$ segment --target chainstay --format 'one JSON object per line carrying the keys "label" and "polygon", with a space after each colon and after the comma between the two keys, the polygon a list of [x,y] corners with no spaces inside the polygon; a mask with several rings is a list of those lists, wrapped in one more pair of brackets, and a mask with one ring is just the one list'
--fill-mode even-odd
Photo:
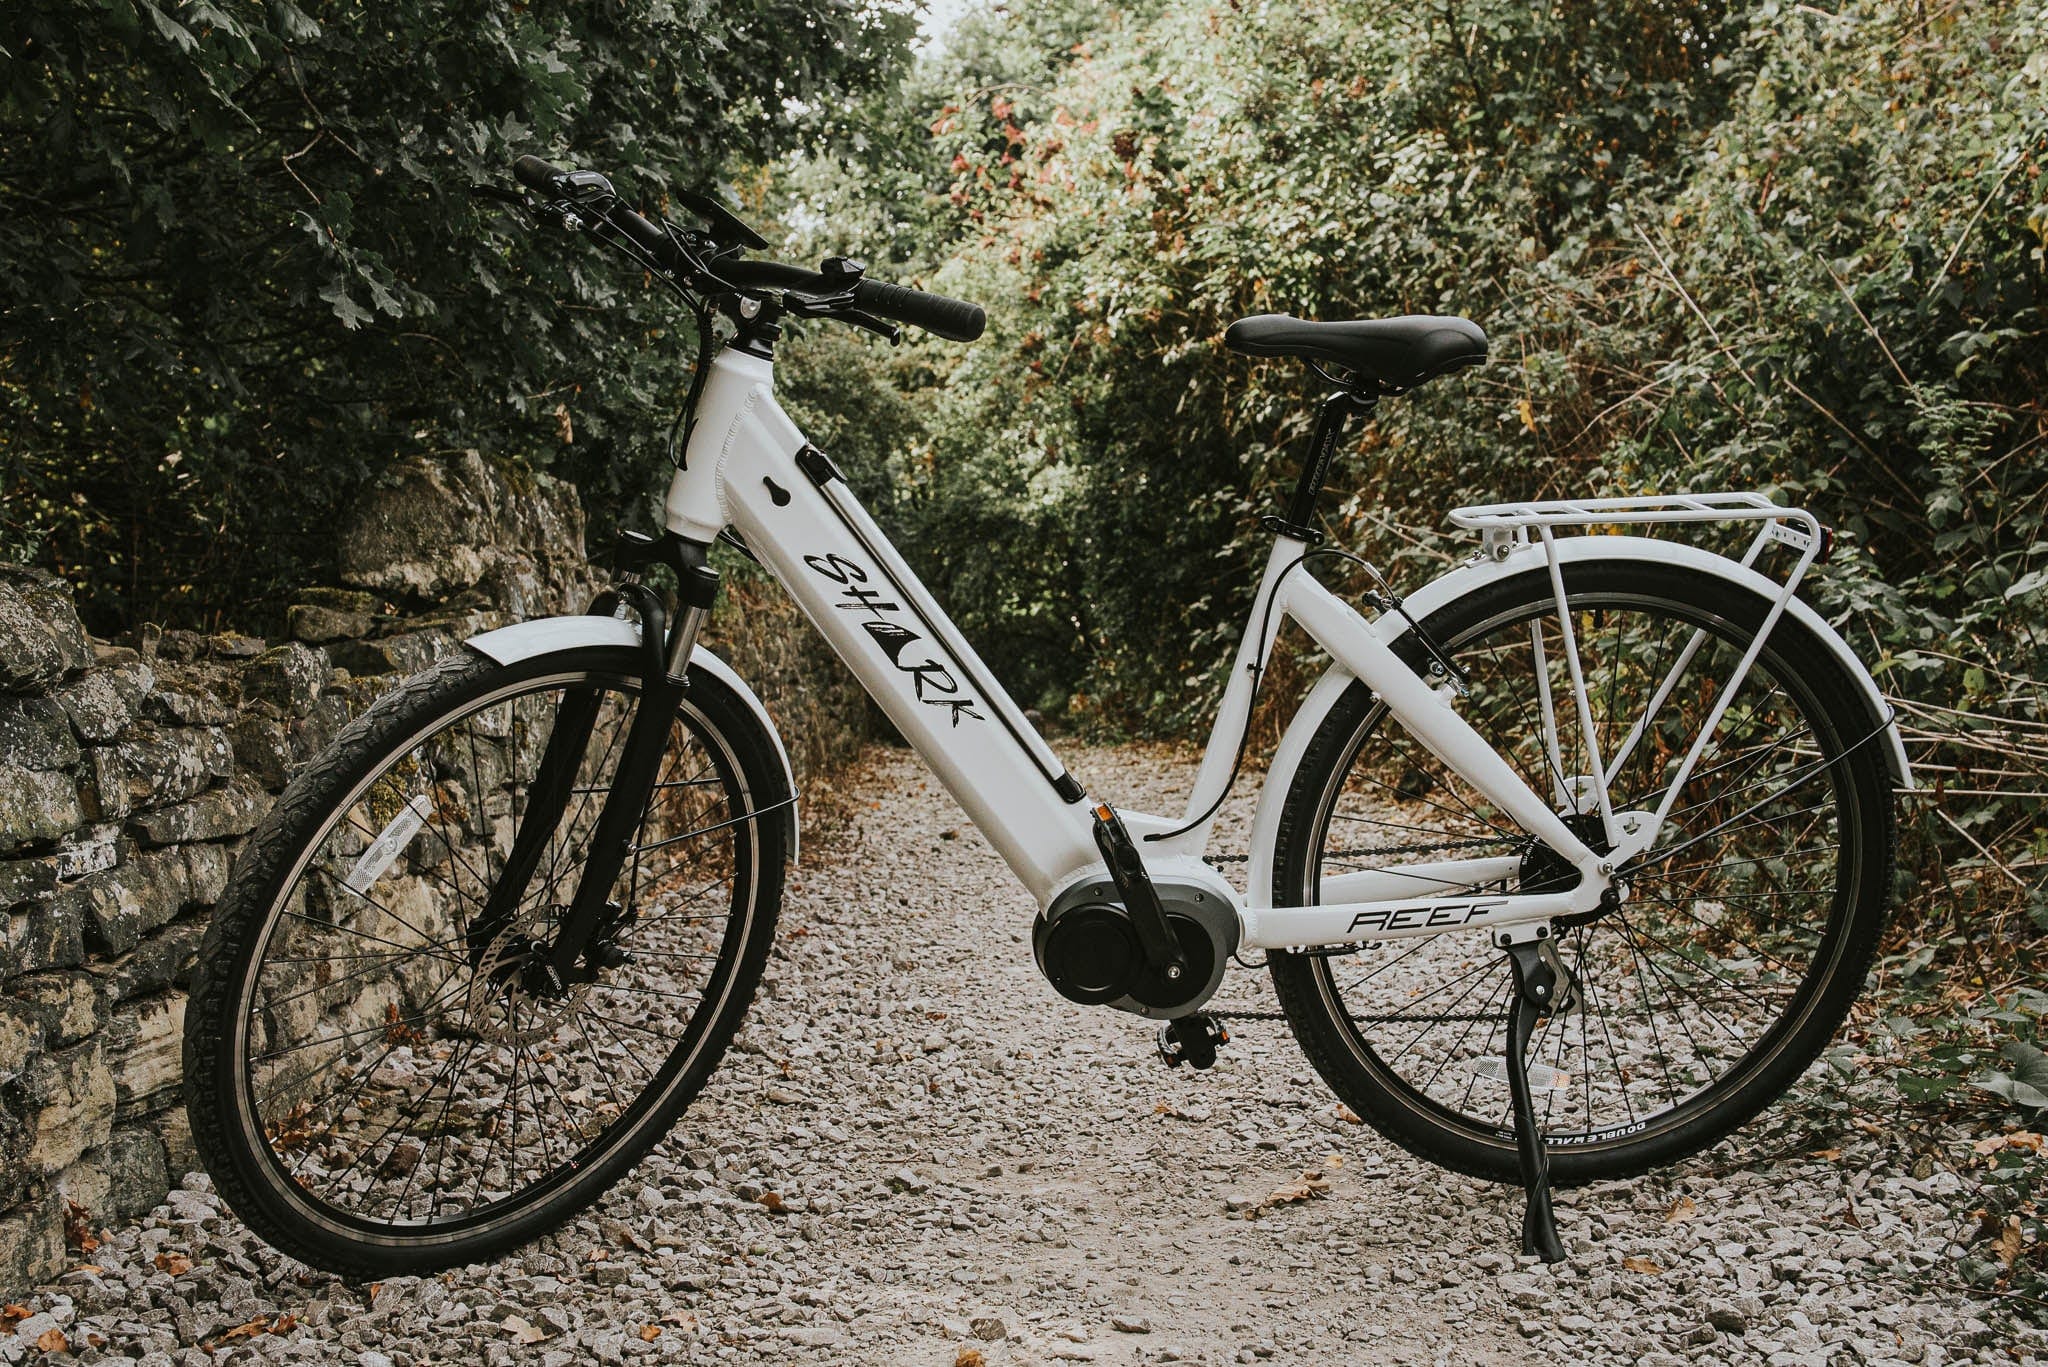
{"label": "chainstay", "polygon": [[[1451,850],[1526,844],[1525,838],[1487,837],[1386,846],[1369,849],[1336,850],[1324,851],[1324,858],[1352,859],[1395,854],[1434,853]],[[1214,854],[1206,856],[1207,862],[1214,864],[1239,864],[1249,862],[1249,854]]]}

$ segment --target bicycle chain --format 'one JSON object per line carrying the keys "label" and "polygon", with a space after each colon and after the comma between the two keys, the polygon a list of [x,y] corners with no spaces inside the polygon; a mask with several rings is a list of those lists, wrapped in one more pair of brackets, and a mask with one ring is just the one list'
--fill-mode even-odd
{"label": "bicycle chain", "polygon": [[[1509,1018],[1502,1014],[1466,1013],[1448,1013],[1443,1015],[1420,1018],[1395,1014],[1352,1015],[1352,1019],[1360,1023],[1413,1023],[1421,1020],[1430,1023],[1451,1023],[1464,1022],[1501,1024]],[[1205,1013],[1213,1018],[1221,1020],[1288,1020],[1287,1013],[1277,1010],[1212,1010]]]}

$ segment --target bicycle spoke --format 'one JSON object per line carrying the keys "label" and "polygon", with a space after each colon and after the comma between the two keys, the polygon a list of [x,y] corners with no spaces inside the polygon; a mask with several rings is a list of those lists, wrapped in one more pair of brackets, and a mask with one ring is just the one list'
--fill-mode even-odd
{"label": "bicycle spoke", "polygon": [[[278,895],[255,972],[250,1039],[238,1063],[267,1144],[301,1195],[345,1217],[398,1231],[489,1218],[495,1210],[548,1198],[550,1174],[572,1173],[632,1131],[623,1123],[684,1047],[704,1048],[701,1020],[741,961],[736,939],[755,930],[737,911],[738,870],[760,812],[735,816],[737,781],[685,709],[679,713],[635,835],[639,851],[615,888],[628,914],[614,938],[632,945],[626,961],[552,997],[529,968],[556,934],[561,895],[578,880],[630,728],[634,694],[594,684],[549,684],[462,713],[389,754],[349,807],[324,820],[296,865],[298,881]],[[556,826],[539,850],[529,883],[488,946],[470,936],[503,866],[500,838],[521,829],[533,806],[535,772],[565,701],[580,689],[596,713]],[[389,881],[357,894],[341,875],[395,827],[377,815],[431,802],[424,841],[399,851]]]}
{"label": "bicycle spoke", "polygon": [[[1711,609],[1701,618],[1646,607],[1623,588],[1608,602],[1571,602],[1583,692],[1573,690],[1560,637],[1537,640],[1537,622],[1558,626],[1556,600],[1534,589],[1527,605],[1479,625],[1477,641],[1439,637],[1471,681],[1459,711],[1537,793],[1553,792],[1580,767],[1588,733],[1599,743],[1614,811],[1655,810],[1677,765],[1699,744],[1683,793],[1675,794],[1664,841],[1628,864],[1624,904],[1563,920],[1558,946],[1580,988],[1576,1012],[1544,1017],[1527,1046],[1527,1065],[1549,1070],[1537,1120],[1547,1134],[1601,1133],[1617,1146],[1730,1073],[1801,998],[1835,909],[1844,821],[1837,790],[1848,753],[1818,726],[1809,697],[1765,654],[1722,700],[1748,639]],[[1477,959],[1446,937],[1412,942],[1348,971],[1336,957],[1313,962],[1342,1020],[1367,1049],[1373,1071],[1498,1135],[1510,1125],[1506,1097],[1488,1086],[1485,1059],[1500,1057],[1512,987],[1489,993],[1485,973],[1506,971],[1490,945]],[[1358,872],[1401,875],[1420,860],[1457,860],[1472,831],[1494,829],[1491,804],[1447,773],[1382,706],[1373,706],[1345,750],[1313,864],[1316,880]],[[1537,705],[1546,687],[1555,702],[1555,756]],[[1699,742],[1699,725],[1718,711],[1713,735]],[[1532,849],[1532,839],[1518,830],[1509,849]],[[1520,876],[1508,875],[1498,889],[1515,893]]]}

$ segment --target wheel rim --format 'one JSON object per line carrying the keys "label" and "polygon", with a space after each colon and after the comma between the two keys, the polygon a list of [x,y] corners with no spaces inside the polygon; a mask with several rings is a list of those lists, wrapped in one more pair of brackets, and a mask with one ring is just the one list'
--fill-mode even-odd
{"label": "wheel rim", "polygon": [[[629,860],[611,894],[628,915],[615,940],[632,958],[554,1001],[522,985],[517,968],[529,942],[541,940],[574,894],[577,849],[595,824],[637,692],[630,678],[580,670],[499,686],[388,747],[325,822],[284,878],[242,976],[234,1040],[236,1106],[265,1161],[270,1184],[307,1218],[338,1232],[390,1242],[441,1242],[519,1218],[627,1147],[689,1074],[729,996],[752,918],[757,862],[749,791],[732,750],[686,699]],[[567,809],[512,920],[470,954],[465,934],[513,837],[555,708],[570,690],[594,690],[600,709]],[[378,837],[402,847],[379,872]],[[423,817],[408,837],[408,806]]]}
{"label": "wheel rim", "polygon": [[[1618,912],[1561,927],[1559,951],[1583,987],[1584,1010],[1544,1022],[1529,1050],[1539,1123],[1553,1147],[1592,1149],[1631,1143],[1682,1124],[1756,1078],[1813,1008],[1845,943],[1843,926],[1860,864],[1840,738],[1808,686],[1767,648],[1733,701],[1653,848],[1627,868],[1631,898]],[[1347,1049],[1400,1103],[1484,1143],[1506,1148],[1513,1134],[1504,1058],[1510,983],[1503,957],[1479,935],[1390,942],[1313,963],[1313,982]],[[1613,767],[1629,727],[1698,629],[1708,638],[1614,781],[1615,812],[1652,807],[1713,700],[1702,679],[1725,680],[1751,636],[1716,614],[1652,594],[1573,591],[1574,623],[1602,758]],[[1317,813],[1309,848],[1317,876],[1432,859],[1523,853],[1527,838],[1414,742],[1376,703],[1358,724]],[[1551,601],[1544,595],[1448,635],[1451,652],[1473,679],[1459,710],[1537,789],[1563,808],[1558,782],[1588,771]],[[1543,739],[1532,623],[1543,628],[1562,768]],[[1520,873],[1490,891],[1543,886],[1541,860],[1525,860]]]}

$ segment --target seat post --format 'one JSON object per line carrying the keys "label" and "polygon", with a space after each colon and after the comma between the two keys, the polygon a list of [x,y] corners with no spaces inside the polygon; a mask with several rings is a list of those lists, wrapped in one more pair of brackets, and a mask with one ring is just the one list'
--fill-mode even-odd
{"label": "seat post", "polygon": [[1313,527],[1315,504],[1328,478],[1337,446],[1353,414],[1370,414],[1377,406],[1379,393],[1347,388],[1332,392],[1321,405],[1310,448],[1285,518],[1263,518],[1262,527],[1313,544],[1324,539]]}

